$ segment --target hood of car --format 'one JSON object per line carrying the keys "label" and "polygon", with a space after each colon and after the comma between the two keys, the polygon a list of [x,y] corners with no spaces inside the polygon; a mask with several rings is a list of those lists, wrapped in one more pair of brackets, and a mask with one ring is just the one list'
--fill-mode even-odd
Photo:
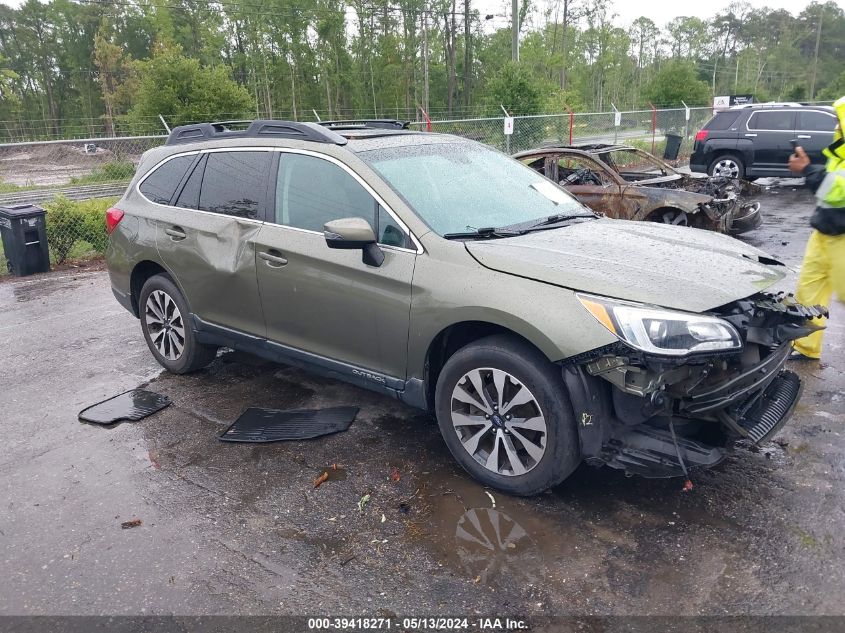
{"label": "hood of car", "polygon": [[479,263],[491,269],[579,291],[694,312],[706,311],[761,291],[784,278],[787,269],[761,251],[730,237],[709,231],[644,222],[600,219],[511,238],[466,242],[466,248]]}

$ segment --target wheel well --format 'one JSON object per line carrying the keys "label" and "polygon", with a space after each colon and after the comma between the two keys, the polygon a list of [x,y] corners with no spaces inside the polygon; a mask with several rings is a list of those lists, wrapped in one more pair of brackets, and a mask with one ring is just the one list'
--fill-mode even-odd
{"label": "wheel well", "polygon": [[441,370],[450,357],[461,348],[475,341],[492,335],[503,334],[512,337],[536,348],[531,341],[511,330],[496,324],[480,321],[467,321],[454,324],[441,331],[430,344],[427,352],[425,365],[426,405],[429,411],[433,410],[436,385]]}
{"label": "wheel well", "polygon": [[157,274],[168,273],[163,267],[156,263],[151,261],[146,260],[137,264],[132,271],[130,279],[130,293],[133,312],[137,318],[140,312],[139,307],[139,298],[141,290],[143,286],[149,278]]}
{"label": "wheel well", "polygon": [[720,150],[714,151],[710,160],[708,167],[712,166],[714,162],[722,158],[726,157],[730,157],[744,164],[744,160],[742,156],[739,152],[729,149]]}

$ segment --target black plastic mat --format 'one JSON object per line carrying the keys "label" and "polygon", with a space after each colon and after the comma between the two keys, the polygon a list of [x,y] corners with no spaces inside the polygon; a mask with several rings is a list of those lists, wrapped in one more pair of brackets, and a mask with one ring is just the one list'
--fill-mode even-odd
{"label": "black plastic mat", "polygon": [[138,421],[169,406],[172,402],[167,396],[142,389],[134,389],[118,395],[86,408],[78,414],[79,421],[106,425],[121,421]]}
{"label": "black plastic mat", "polygon": [[222,441],[255,443],[310,439],[347,430],[354,420],[359,410],[357,407],[337,407],[317,410],[278,410],[258,408],[249,408],[218,438]]}

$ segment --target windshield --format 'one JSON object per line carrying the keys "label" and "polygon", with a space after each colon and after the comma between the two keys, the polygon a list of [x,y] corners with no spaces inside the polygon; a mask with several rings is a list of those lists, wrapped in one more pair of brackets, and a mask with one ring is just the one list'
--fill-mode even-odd
{"label": "windshield", "polygon": [[528,222],[554,215],[581,216],[591,213],[562,189],[531,169],[499,152],[480,144],[471,142],[453,142],[377,149],[363,152],[359,154],[405,199],[432,230],[441,235],[460,233],[488,227],[501,227]]}
{"label": "windshield", "polygon": [[677,173],[664,163],[647,153],[633,148],[624,148],[607,152],[600,155],[602,160],[616,170],[623,179],[629,182],[640,180],[672,175]]}

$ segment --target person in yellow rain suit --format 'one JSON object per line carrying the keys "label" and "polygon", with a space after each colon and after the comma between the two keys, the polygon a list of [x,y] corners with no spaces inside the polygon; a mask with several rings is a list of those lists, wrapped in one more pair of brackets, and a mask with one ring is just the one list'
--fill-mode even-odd
{"label": "person in yellow rain suit", "polygon": [[[808,306],[819,305],[829,306],[832,294],[836,294],[839,300],[845,304],[845,139],[842,134],[845,129],[845,95],[833,105],[839,121],[832,143],[822,151],[827,158],[826,166],[812,165],[804,149],[798,146],[788,161],[791,172],[805,175],[807,186],[816,190],[817,205],[810,222],[813,230],[807,244],[800,274],[796,296],[798,302]],[[819,359],[821,355],[823,330],[819,330],[794,342],[793,359]],[[822,325],[823,319],[819,319],[816,325]]]}

